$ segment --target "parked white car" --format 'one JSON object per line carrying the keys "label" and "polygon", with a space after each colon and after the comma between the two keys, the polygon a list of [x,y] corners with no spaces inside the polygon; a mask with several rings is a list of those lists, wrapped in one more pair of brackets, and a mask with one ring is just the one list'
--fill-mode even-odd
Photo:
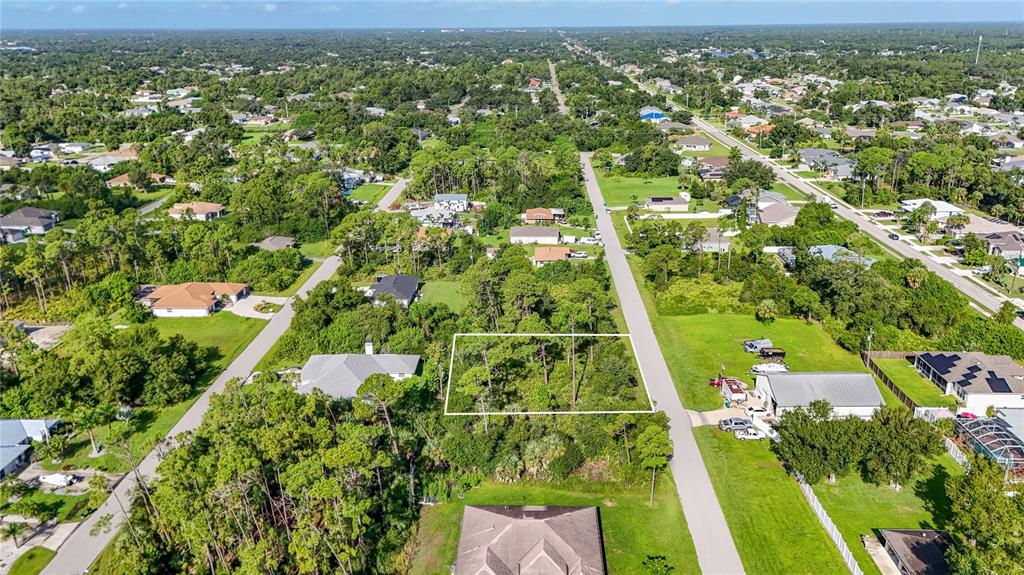
{"label": "parked white car", "polygon": [[753,428],[749,428],[744,430],[738,430],[734,432],[735,438],[739,440],[761,440],[765,439],[766,435],[764,432]]}
{"label": "parked white car", "polygon": [[770,414],[765,408],[758,406],[749,406],[745,408],[745,414],[749,417],[765,417]]}
{"label": "parked white car", "polygon": [[39,482],[55,487],[66,487],[77,482],[78,478],[72,475],[58,473],[39,476]]}

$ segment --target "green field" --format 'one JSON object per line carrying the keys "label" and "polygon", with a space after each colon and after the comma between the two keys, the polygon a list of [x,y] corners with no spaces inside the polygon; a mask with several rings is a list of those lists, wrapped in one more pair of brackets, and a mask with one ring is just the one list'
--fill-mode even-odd
{"label": "green field", "polygon": [[759,575],[836,574],[848,572],[840,555],[815,516],[793,477],[789,476],[771,451],[767,441],[738,441],[729,433],[720,432],[717,428],[704,426],[693,429],[695,437],[746,572]]}
{"label": "green field", "polygon": [[954,396],[944,395],[937,385],[921,376],[909,361],[901,358],[887,359],[874,358],[874,361],[878,366],[892,381],[900,389],[918,406],[927,407],[947,407],[953,409],[959,404]]}
{"label": "green field", "polygon": [[667,473],[658,479],[654,507],[647,506],[648,492],[646,487],[630,488],[615,484],[585,483],[560,485],[556,484],[522,482],[514,484],[485,483],[467,492],[465,497],[423,509],[408,574],[413,575],[447,575],[455,556],[464,505],[478,504],[599,506],[608,573],[636,574],[645,572],[642,563],[648,555],[663,555],[674,569],[673,575],[699,574],[696,556],[673,484]]}
{"label": "green field", "polygon": [[449,308],[456,312],[461,312],[466,306],[468,302],[459,292],[460,281],[432,281],[425,282],[420,291],[419,301],[426,303],[442,303],[448,305]]}
{"label": "green field", "polygon": [[44,567],[52,560],[56,553],[48,548],[36,546],[29,549],[12,564],[8,575],[35,575],[41,572]]}
{"label": "green field", "polygon": [[347,196],[350,200],[357,201],[364,201],[375,205],[392,187],[388,185],[376,183],[372,184],[364,184],[355,189]]}
{"label": "green field", "polygon": [[609,206],[618,206],[629,205],[635,201],[642,202],[649,196],[675,196],[679,193],[677,177],[642,178],[608,175],[601,170],[595,170],[605,203]]}
{"label": "green field", "polygon": [[[58,523],[77,521],[88,515],[88,495],[60,495],[35,491],[28,496],[29,500],[40,503],[53,513],[54,518]],[[16,509],[11,509],[5,501],[0,507],[0,515],[11,513],[16,513]]]}
{"label": "green field", "polygon": [[808,170],[801,171],[797,171],[795,174],[803,178],[818,178],[822,177],[822,174],[816,171]]}
{"label": "green field", "polygon": [[878,486],[864,482],[856,473],[841,479],[831,485],[824,481],[814,486],[814,491],[837,527],[865,573],[880,573],[861,542],[861,535],[874,533],[883,528],[906,528],[943,529],[952,514],[945,488],[945,481],[948,476],[963,474],[962,470],[947,453],[931,460],[925,472],[898,492],[886,486]]}
{"label": "green field", "polygon": [[796,190],[787,184],[781,182],[777,182],[772,185],[772,190],[784,196],[788,200],[796,200],[800,201],[807,200],[807,196]]}
{"label": "green field", "polygon": [[218,372],[228,365],[266,325],[266,320],[241,317],[227,311],[221,311],[204,318],[155,318],[151,320],[158,329],[162,337],[168,337],[179,334],[195,342],[202,348],[212,348],[208,358],[211,362],[211,367]]}
{"label": "green field", "polygon": [[329,240],[323,240],[319,242],[301,244],[298,249],[303,256],[312,259],[320,259],[328,257],[333,254],[334,248]]}

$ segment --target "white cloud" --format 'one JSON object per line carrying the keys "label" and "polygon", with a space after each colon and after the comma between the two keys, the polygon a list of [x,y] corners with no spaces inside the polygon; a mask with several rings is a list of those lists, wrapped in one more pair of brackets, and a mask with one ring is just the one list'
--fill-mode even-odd
{"label": "white cloud", "polygon": [[118,4],[117,7],[120,10],[124,10],[128,8],[129,6],[126,2],[122,2]]}
{"label": "white cloud", "polygon": [[85,6],[83,5],[76,5],[70,10],[74,13],[81,13],[85,12]]}
{"label": "white cloud", "polygon": [[47,6],[47,12],[49,12],[51,13],[57,10],[57,6],[53,4],[51,4]]}
{"label": "white cloud", "polygon": [[278,4],[274,3],[268,3],[264,4],[263,9],[266,12],[272,12],[270,13],[277,11],[278,7]]}

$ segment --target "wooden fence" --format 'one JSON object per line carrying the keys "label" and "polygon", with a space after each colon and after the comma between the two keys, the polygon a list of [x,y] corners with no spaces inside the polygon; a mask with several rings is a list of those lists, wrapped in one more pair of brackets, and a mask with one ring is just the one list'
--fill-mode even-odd
{"label": "wooden fence", "polygon": [[890,391],[905,405],[912,410],[915,410],[918,406],[888,377],[874,361],[874,358],[889,359],[904,358],[912,354],[905,352],[877,351],[873,352],[862,352],[861,357],[863,362],[876,377],[883,382]]}

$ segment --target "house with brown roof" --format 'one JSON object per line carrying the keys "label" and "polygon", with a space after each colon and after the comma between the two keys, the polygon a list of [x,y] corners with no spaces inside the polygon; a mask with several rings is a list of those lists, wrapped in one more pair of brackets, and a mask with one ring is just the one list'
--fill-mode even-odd
{"label": "house with brown roof", "polygon": [[702,180],[721,180],[724,176],[724,172],[729,164],[729,158],[725,157],[707,157],[699,159],[698,174]]}
{"label": "house with brown roof", "polygon": [[168,211],[169,216],[174,219],[190,219],[198,221],[208,221],[223,216],[225,207],[222,204],[198,201],[194,201],[186,203],[175,203]]}
{"label": "house with brown roof", "polygon": [[551,208],[538,207],[527,209],[523,215],[524,222],[528,224],[547,224],[564,221],[565,215],[564,210],[557,208]]}
{"label": "house with brown roof", "polygon": [[538,246],[535,250],[532,260],[534,266],[541,267],[549,263],[563,261],[567,261],[570,257],[572,250],[566,247],[548,246]]}
{"label": "house with brown roof", "polygon": [[145,306],[150,308],[155,317],[206,317],[218,309],[224,301],[233,303],[249,295],[249,286],[242,283],[220,282],[187,282],[189,283],[157,286],[144,286],[138,300]]}
{"label": "house with brown roof", "polygon": [[461,532],[455,563],[452,570],[453,575],[503,575],[522,574],[607,575],[598,509],[594,507],[502,506],[498,505],[480,506],[467,505],[464,510]]}
{"label": "house with brown roof", "polygon": [[[132,186],[129,174],[126,173],[106,181],[106,186],[111,189],[119,187],[123,187]],[[148,176],[150,183],[155,185],[164,184],[171,184],[176,183],[174,179],[163,174],[155,173],[150,173]]]}

